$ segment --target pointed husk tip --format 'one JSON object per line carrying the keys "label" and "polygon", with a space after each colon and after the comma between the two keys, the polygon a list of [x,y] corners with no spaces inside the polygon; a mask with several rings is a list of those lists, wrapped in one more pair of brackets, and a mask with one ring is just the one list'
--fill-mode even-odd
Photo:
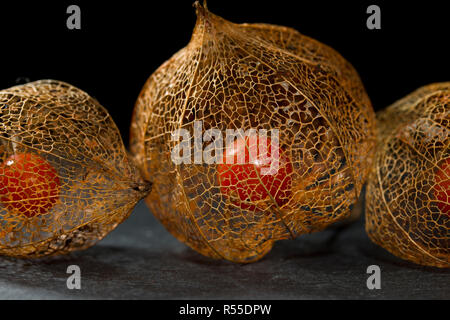
{"label": "pointed husk tip", "polygon": [[198,0],[193,3],[193,7],[196,9],[196,13],[199,18],[206,18],[209,12],[207,6],[207,2],[208,1],[204,0],[202,5]]}

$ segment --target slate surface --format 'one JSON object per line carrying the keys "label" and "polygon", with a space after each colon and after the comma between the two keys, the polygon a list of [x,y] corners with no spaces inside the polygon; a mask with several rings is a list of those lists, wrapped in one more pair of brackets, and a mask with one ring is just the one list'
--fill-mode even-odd
{"label": "slate surface", "polygon": [[[419,299],[450,299],[450,270],[421,267],[400,260],[371,243],[364,232],[362,220],[340,231],[330,230],[316,234],[303,236],[296,240],[278,242],[273,249],[262,261],[247,265],[239,265],[205,258],[174,239],[150,214],[144,203],[140,203],[131,217],[96,246],[88,250],[67,256],[38,261],[15,260],[0,258],[0,299],[7,299],[307,299]],[[82,276],[82,290],[67,290],[67,267],[73,264],[80,265]],[[381,267],[381,290],[367,290],[367,267],[374,264]]]}

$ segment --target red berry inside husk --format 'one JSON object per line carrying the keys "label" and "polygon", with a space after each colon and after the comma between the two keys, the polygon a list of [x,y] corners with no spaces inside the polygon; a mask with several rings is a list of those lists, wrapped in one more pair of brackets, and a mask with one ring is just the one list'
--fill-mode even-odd
{"label": "red berry inside husk", "polygon": [[[264,152],[258,151],[259,138],[251,139],[247,137],[237,139],[232,145],[225,148],[223,158],[223,163],[218,164],[217,170],[222,194],[230,197],[231,202],[243,209],[253,210],[265,208],[258,203],[275,203],[280,207],[287,203],[291,194],[291,176],[293,169],[290,161],[281,148],[272,144],[271,139],[267,138],[267,147]],[[278,165],[273,172],[269,172],[272,157],[278,159]],[[238,163],[239,155],[245,156],[245,160]],[[250,155],[257,155],[251,158]],[[261,144],[265,143],[261,140]]]}
{"label": "red berry inside husk", "polygon": [[18,153],[7,158],[0,166],[0,201],[9,213],[21,214],[29,218],[46,213],[53,208],[59,197],[60,183],[57,173],[54,167],[44,159],[37,155],[29,153]]}
{"label": "red berry inside husk", "polygon": [[448,158],[441,162],[438,169],[435,174],[435,183],[434,190],[435,196],[438,201],[438,206],[442,213],[450,215],[450,158]]}

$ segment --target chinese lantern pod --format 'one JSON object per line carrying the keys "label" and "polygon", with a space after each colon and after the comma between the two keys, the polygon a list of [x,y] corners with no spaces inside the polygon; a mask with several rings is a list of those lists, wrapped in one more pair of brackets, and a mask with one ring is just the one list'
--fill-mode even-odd
{"label": "chinese lantern pod", "polygon": [[[287,27],[262,24],[234,24],[209,12],[206,7],[196,3],[197,21],[190,43],[162,65],[148,79],[136,103],[131,129],[131,151],[145,178],[153,177],[153,189],[146,201],[152,212],[174,236],[203,255],[239,262],[251,262],[259,259],[269,251],[276,240],[293,238],[301,234],[319,230],[349,215],[352,204],[356,201],[368,172],[375,143],[375,116],[359,77],[351,65],[334,50]],[[218,142],[220,138],[214,137],[217,153],[227,155],[229,147],[225,143],[227,129],[242,130],[279,130],[278,149],[280,164],[278,172],[271,177],[262,176],[259,168],[255,164],[194,163],[194,136],[197,123],[200,123],[204,134],[208,129],[217,129],[222,133],[223,145]],[[188,130],[190,139],[187,143],[192,162],[177,164],[172,161],[173,151],[181,141],[172,140],[172,134],[181,129]],[[251,146],[248,139],[235,139],[237,149],[249,150]],[[213,142],[203,140],[201,146],[205,151]]]}
{"label": "chinese lantern pod", "polygon": [[101,239],[128,216],[138,200],[144,197],[149,190],[149,183],[144,182],[128,158],[117,127],[105,109],[86,93],[66,83],[52,80],[43,80],[0,91],[0,254],[18,257],[37,257],[64,253],[89,247]]}
{"label": "chinese lantern pod", "polygon": [[421,88],[395,103],[377,115],[379,132],[378,146],[373,169],[370,175],[366,196],[366,229],[371,240],[398,257],[423,265],[442,267],[450,267],[450,124],[450,82],[429,85]]}

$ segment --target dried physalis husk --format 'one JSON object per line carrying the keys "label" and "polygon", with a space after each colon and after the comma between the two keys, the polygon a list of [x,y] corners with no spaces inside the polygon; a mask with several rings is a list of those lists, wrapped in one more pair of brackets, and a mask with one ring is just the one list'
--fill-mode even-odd
{"label": "dried physalis husk", "polygon": [[129,160],[118,130],[110,115],[97,101],[84,92],[66,83],[50,80],[43,80],[0,91],[0,254],[18,257],[37,257],[64,253],[89,247],[101,239],[127,217],[137,202],[149,192],[150,184],[143,181],[135,167]]}
{"label": "dried physalis husk", "polygon": [[366,229],[372,241],[399,257],[423,265],[442,267],[450,267],[450,86],[450,82],[429,85],[421,88],[395,103],[377,115],[379,134],[378,145],[373,170],[370,175],[366,196]]}
{"label": "dried physalis husk", "polygon": [[[190,43],[157,69],[147,81],[136,103],[131,130],[131,150],[145,178],[153,177],[154,188],[146,201],[153,213],[175,237],[206,256],[240,262],[251,262],[259,259],[269,251],[276,240],[294,238],[301,234],[319,230],[349,215],[351,206],[357,199],[368,172],[375,143],[375,115],[358,75],[351,65],[334,50],[289,28],[264,24],[234,24],[209,12],[206,7],[196,3],[198,18]],[[256,165],[228,165],[195,161],[196,146],[205,152],[213,145],[217,154],[227,154],[226,134],[226,130],[279,130],[279,145],[280,165],[278,173],[270,178],[261,175]],[[191,163],[176,164],[171,158],[180,141],[172,139],[172,134],[183,128],[189,133],[186,154],[191,154]],[[194,141],[195,127],[200,124],[205,135],[199,145]],[[248,149],[249,144],[243,137],[236,139],[237,148]],[[208,141],[208,129],[220,130],[222,138],[215,136]]]}

